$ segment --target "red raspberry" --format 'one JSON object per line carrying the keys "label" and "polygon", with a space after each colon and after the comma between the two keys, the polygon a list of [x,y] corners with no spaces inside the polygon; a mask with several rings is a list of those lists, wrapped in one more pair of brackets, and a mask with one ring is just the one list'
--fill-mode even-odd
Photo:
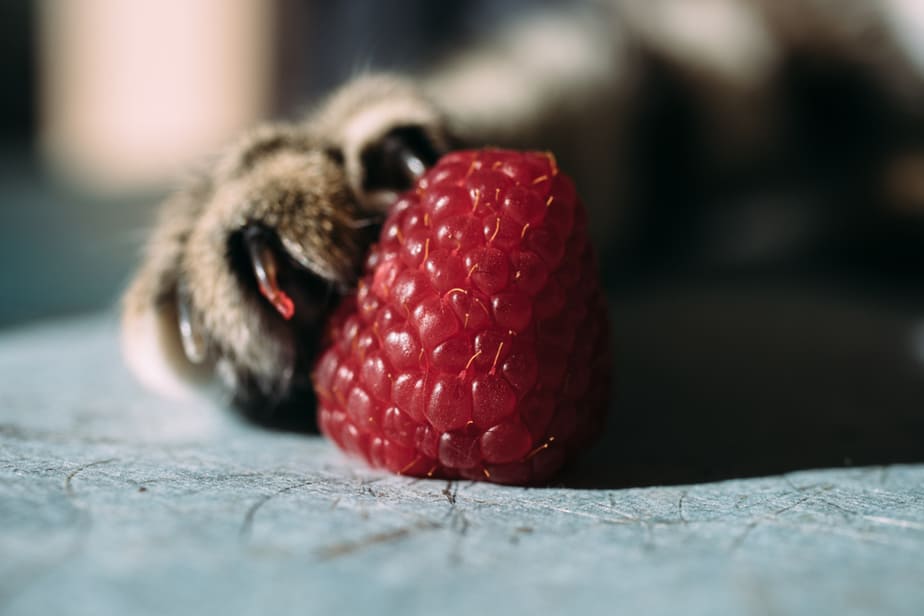
{"label": "red raspberry", "polygon": [[357,293],[345,300],[329,324],[330,346],[319,359],[314,375],[321,430],[343,449],[373,465],[406,475],[477,479],[520,484],[544,481],[601,431],[608,386],[608,339],[605,304],[599,283],[595,256],[587,238],[585,213],[569,178],[560,173],[551,154],[485,150],[455,152],[446,156],[398,200],[385,223],[379,243],[372,248]]}

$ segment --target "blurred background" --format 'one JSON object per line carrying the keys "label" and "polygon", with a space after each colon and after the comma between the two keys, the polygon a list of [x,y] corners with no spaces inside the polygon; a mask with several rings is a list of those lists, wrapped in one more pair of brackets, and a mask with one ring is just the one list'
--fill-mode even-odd
{"label": "blurred background", "polygon": [[[642,54],[644,104],[632,110],[632,208],[618,245],[600,245],[613,309],[618,410],[597,468],[644,466],[649,477],[671,480],[776,471],[797,467],[924,460],[924,124],[912,109],[923,100],[920,73],[865,66],[861,74],[798,52],[785,61],[782,118],[793,136],[779,149],[745,160],[714,152],[711,127],[698,119],[703,102],[686,99],[684,80],[661,56]],[[181,178],[248,126],[268,117],[291,116],[358,71],[369,69],[414,71],[477,40],[484,32],[556,2],[473,0],[444,2],[353,0],[348,3],[287,0],[8,0],[0,4],[0,83],[6,85],[0,103],[0,259],[3,263],[0,327],[111,307],[128,280],[157,204]],[[902,24],[908,65],[924,65],[924,20]],[[909,97],[911,111],[875,94],[877,70]],[[881,41],[858,38],[874,48]]]}
{"label": "blurred background", "polygon": [[207,164],[210,157],[244,129],[270,117],[295,116],[323,94],[362,69],[412,70],[475,36],[486,22],[497,24],[527,5],[543,4],[519,0],[430,3],[422,0],[323,2],[296,0],[162,0],[11,0],[0,5],[0,43],[4,51],[0,74],[5,93],[0,102],[0,258],[4,262],[0,326],[108,306],[126,283],[157,202],[191,169]]}

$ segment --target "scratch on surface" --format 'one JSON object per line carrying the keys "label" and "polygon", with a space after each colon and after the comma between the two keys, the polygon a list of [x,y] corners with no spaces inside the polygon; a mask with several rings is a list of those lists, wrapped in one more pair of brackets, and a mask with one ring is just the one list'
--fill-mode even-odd
{"label": "scratch on surface", "polygon": [[[814,495],[806,495],[791,503],[766,515],[758,517],[749,521],[742,532],[735,537],[729,547],[729,554],[734,553],[744,542],[749,535],[756,527],[762,523],[771,523],[776,521],[775,518],[812,499]],[[795,491],[801,492],[799,489]]]}
{"label": "scratch on surface", "polygon": [[110,463],[115,461],[117,458],[109,458],[88,463],[77,468],[70,472],[65,478],[64,487],[65,493],[70,497],[75,497],[75,491],[72,484],[74,477],[83,471],[96,466]]}
{"label": "scratch on surface", "polygon": [[553,511],[572,515],[580,517],[585,517],[601,523],[618,525],[625,524],[635,524],[643,522],[638,518],[617,510],[612,510],[616,513],[623,516],[622,518],[611,518],[585,512],[567,509],[550,505],[539,505],[543,508]]}
{"label": "scratch on surface", "polygon": [[467,502],[478,505],[484,507],[499,507],[508,504],[497,500],[489,500],[477,498],[475,497],[467,496],[466,499]]}
{"label": "scratch on surface", "polygon": [[743,531],[737,535],[729,546],[728,553],[731,554],[737,551],[751,532],[758,524],[761,520],[753,520],[748,523]]}
{"label": "scratch on surface", "polygon": [[678,500],[678,512],[680,521],[684,524],[688,524],[688,521],[684,513],[684,509],[683,505],[688,493],[688,490],[684,490],[681,494]]}
{"label": "scratch on surface", "polygon": [[920,531],[924,531],[924,523],[881,516],[862,515],[862,518],[873,523]]}
{"label": "scratch on surface", "polygon": [[773,512],[771,516],[778,516],[789,511],[813,498],[813,495],[808,495],[802,497],[796,501],[785,506]]}
{"label": "scratch on surface", "polygon": [[859,515],[857,511],[849,509],[830,499],[824,498],[819,497],[819,501],[841,512],[845,520],[850,520],[854,518]]}
{"label": "scratch on surface", "polygon": [[514,528],[512,534],[509,539],[510,543],[514,545],[518,544],[521,536],[526,535],[530,535],[534,533],[535,529],[530,526],[519,526]]}
{"label": "scratch on surface", "polygon": [[882,466],[879,475],[879,485],[885,485],[892,466]]}
{"label": "scratch on surface", "polygon": [[61,431],[26,428],[8,423],[1,423],[0,428],[0,437],[4,437],[18,441],[37,441],[51,444],[72,443],[79,443],[89,445],[118,445],[131,444],[131,441],[120,440],[107,436],[95,436],[72,431]]}
{"label": "scratch on surface", "polygon": [[446,485],[441,492],[442,495],[445,496],[450,505],[455,505],[457,501],[458,485],[454,485],[452,481],[447,481]]}
{"label": "scratch on surface", "polygon": [[799,494],[808,494],[805,498],[794,503],[782,511],[776,512],[775,516],[786,511],[809,500],[817,500],[836,509],[849,516],[855,516],[856,512],[848,509],[828,499],[823,497],[823,493],[829,492],[835,489],[835,485],[828,483],[814,483],[803,486],[796,486],[789,476],[783,475],[784,482],[795,492]]}
{"label": "scratch on surface", "polygon": [[50,572],[68,562],[83,550],[89,530],[93,523],[89,508],[75,501],[76,495],[72,482],[74,478],[83,471],[93,467],[114,462],[118,458],[108,458],[95,461],[79,466],[66,475],[63,486],[65,494],[76,514],[76,519],[74,524],[76,531],[74,539],[57,558],[29,566],[21,566],[22,570],[15,572],[22,576],[23,583],[4,587],[0,585],[0,611],[18,595],[22,594],[35,583],[43,578]]}
{"label": "scratch on surface", "polygon": [[451,513],[449,520],[450,520],[450,528],[459,535],[462,536],[466,535],[470,526],[470,523],[464,511],[460,509],[454,509]]}
{"label": "scratch on surface", "polygon": [[912,542],[896,541],[890,536],[883,536],[873,532],[865,532],[836,525],[803,522],[793,523],[782,520],[764,520],[768,524],[783,528],[790,528],[805,533],[824,533],[859,542],[919,551],[921,545],[916,541]]}
{"label": "scratch on surface", "polygon": [[441,528],[441,525],[430,521],[422,521],[413,525],[403,527],[389,531],[374,533],[356,541],[336,543],[319,549],[317,553],[320,560],[327,560],[348,555],[376,545],[399,541],[412,535],[414,532]]}
{"label": "scratch on surface", "polygon": [[292,484],[265,496],[257,500],[246,512],[239,531],[239,536],[243,537],[248,534],[252,528],[254,517],[258,510],[270,500],[293,490],[299,489],[315,482],[313,479]]}
{"label": "scratch on surface", "polygon": [[644,532],[643,548],[647,551],[652,551],[656,549],[656,545],[654,528],[656,524],[663,524],[668,525],[677,523],[677,520],[673,520],[662,521],[653,516],[646,515],[638,510],[633,514],[615,507],[615,499],[611,493],[609,496],[609,507],[604,507],[606,511],[621,516],[622,520],[618,521],[611,518],[600,518],[601,521],[608,524],[635,524],[640,525]]}
{"label": "scratch on surface", "polygon": [[451,565],[459,565],[462,561],[462,541],[467,536],[470,523],[463,510],[451,505],[448,512],[449,522],[449,527],[454,535],[454,539],[448,553],[448,560]]}
{"label": "scratch on surface", "polygon": [[612,495],[610,495],[609,502],[609,506],[602,506],[607,512],[615,514],[629,521],[643,522],[642,517],[636,514],[629,513],[616,507]]}
{"label": "scratch on surface", "polygon": [[795,484],[789,474],[785,474],[780,477],[794,492],[802,493],[811,490],[818,490],[819,492],[823,492],[831,490],[835,487],[833,484],[825,482],[819,483],[813,483],[801,486]]}

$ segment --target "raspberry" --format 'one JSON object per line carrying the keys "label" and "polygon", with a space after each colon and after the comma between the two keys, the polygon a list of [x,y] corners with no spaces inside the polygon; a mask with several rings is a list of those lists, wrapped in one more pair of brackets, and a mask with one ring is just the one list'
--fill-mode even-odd
{"label": "raspberry", "polygon": [[371,250],[356,294],[345,299],[328,324],[329,346],[319,359],[313,377],[319,401],[319,423],[323,432],[341,448],[374,466],[413,476],[479,479],[516,484],[543,482],[600,433],[606,404],[609,357],[605,301],[599,283],[595,257],[587,238],[585,213],[569,178],[559,172],[551,154],[484,150],[451,152],[420,179],[414,189],[399,198],[385,222],[380,240]]}

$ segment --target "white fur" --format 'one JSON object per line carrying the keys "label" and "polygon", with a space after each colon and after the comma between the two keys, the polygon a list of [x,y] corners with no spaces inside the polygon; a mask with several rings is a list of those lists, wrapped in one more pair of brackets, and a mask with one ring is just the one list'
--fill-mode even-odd
{"label": "white fur", "polygon": [[361,156],[363,148],[382,138],[390,130],[398,126],[413,124],[431,126],[439,124],[439,118],[430,109],[414,99],[395,98],[383,100],[379,103],[362,109],[346,122],[340,136],[347,174],[357,194],[368,199],[371,206],[383,209],[393,200],[393,194],[389,191],[383,195],[366,195],[362,187],[364,171],[361,166]]}
{"label": "white fur", "polygon": [[431,74],[425,84],[428,92],[452,118],[476,129],[487,126],[501,134],[515,135],[523,130],[519,124],[541,115],[546,107],[571,107],[588,99],[588,91],[617,82],[619,73],[625,69],[621,50],[623,42],[615,26],[615,18],[609,14],[602,20],[581,12],[534,16],[500,33],[493,45],[462,56]]}
{"label": "white fur", "polygon": [[[648,36],[650,43],[674,58],[692,64],[724,81],[750,88],[758,87],[767,77],[776,60],[776,49],[772,38],[760,16],[750,4],[734,0],[651,0],[644,10],[628,12]],[[642,7],[629,3],[627,7]]]}
{"label": "white fur", "polygon": [[175,332],[177,325],[166,311],[157,312],[152,308],[140,314],[124,314],[122,326],[121,345],[122,354],[126,364],[142,385],[163,396],[180,401],[187,401],[201,397],[200,387],[204,379],[204,374],[186,361]]}
{"label": "white fur", "polygon": [[885,6],[887,19],[903,52],[916,69],[919,74],[924,75],[924,2],[920,0],[887,0]]}

